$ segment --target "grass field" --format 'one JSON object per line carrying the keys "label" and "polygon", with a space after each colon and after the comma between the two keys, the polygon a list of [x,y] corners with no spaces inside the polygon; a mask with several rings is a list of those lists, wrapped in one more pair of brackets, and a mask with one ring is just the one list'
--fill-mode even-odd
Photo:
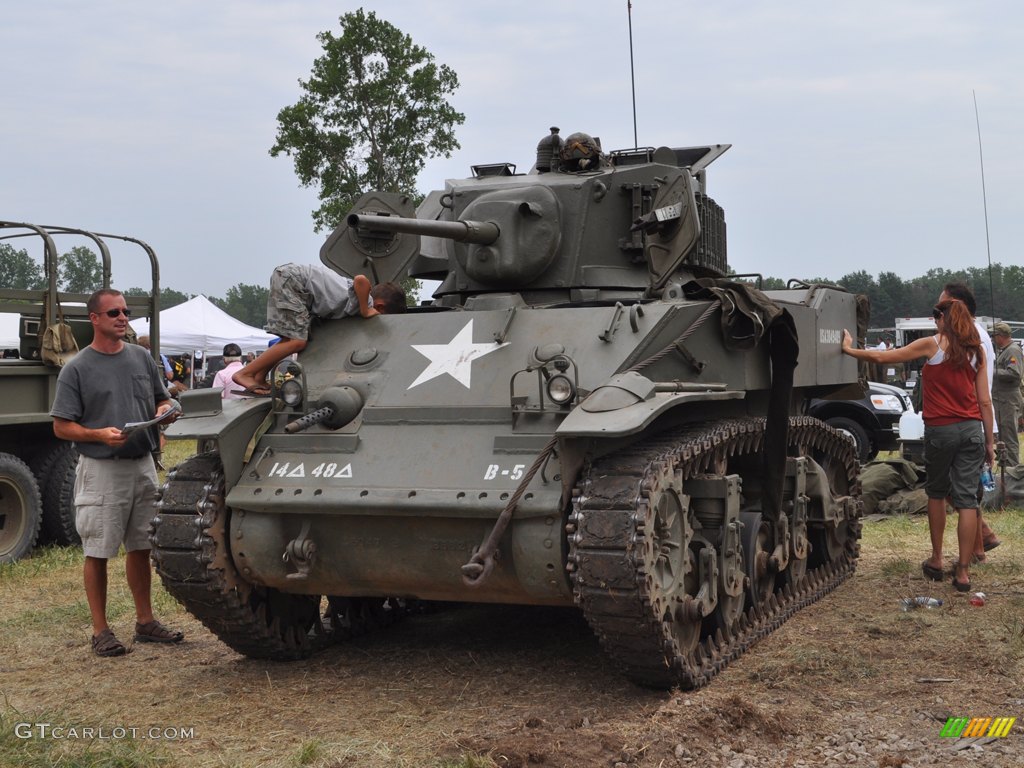
{"label": "grass field", "polygon": [[[388,637],[367,638],[291,665],[254,661],[230,651],[154,583],[156,615],[187,632],[187,642],[177,647],[138,647],[123,659],[95,659],[88,650],[89,614],[81,584],[82,553],[76,548],[43,547],[26,560],[0,567],[0,766],[91,768],[210,766],[425,768],[487,768],[520,765],[612,765],[615,760],[590,761],[581,755],[630,754],[629,765],[643,768],[681,764],[674,757],[682,725],[695,723],[686,750],[708,749],[708,764],[717,765],[717,746],[744,738],[756,741],[765,728],[784,728],[788,749],[834,730],[836,713],[865,730],[891,728],[903,733],[927,732],[932,723],[921,713],[1016,715],[1020,708],[1024,641],[1024,510],[1013,508],[988,516],[1003,542],[986,563],[971,570],[975,588],[987,593],[987,605],[977,609],[948,585],[924,581],[919,567],[929,548],[925,517],[896,517],[866,522],[857,574],[837,590],[795,616],[700,691],[688,694],[643,691],[625,683],[609,665],[585,625],[574,616],[495,606],[410,619]],[[111,562],[109,617],[120,633],[133,622],[133,605],[123,581],[123,557]],[[114,728],[132,726],[182,729],[176,739],[110,738]],[[66,729],[106,729],[107,737],[53,738],[38,733],[44,722]],[[946,601],[941,609],[900,612],[901,597],[934,595]],[[192,453],[193,443],[170,443],[164,459],[168,468]],[[947,565],[956,553],[954,518],[946,532]],[[815,764],[811,748],[800,758]]]}

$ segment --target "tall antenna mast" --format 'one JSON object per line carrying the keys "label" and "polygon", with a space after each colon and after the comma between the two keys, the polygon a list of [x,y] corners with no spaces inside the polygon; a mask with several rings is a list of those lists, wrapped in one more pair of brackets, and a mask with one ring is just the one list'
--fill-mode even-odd
{"label": "tall antenna mast", "polygon": [[994,293],[989,230],[987,211],[987,201],[985,181],[980,122],[976,94],[972,88],[972,94],[974,102],[979,146],[979,156],[981,175],[986,242],[990,288],[990,293],[991,311],[994,319],[996,316],[996,308],[994,298]]}
{"label": "tall antenna mast", "polygon": [[627,10],[629,30],[630,63],[631,71],[631,77],[632,99],[634,136],[634,149],[638,147],[636,109],[635,86],[635,81],[633,59],[633,44],[632,35],[631,12],[632,5],[631,0],[627,0]]}

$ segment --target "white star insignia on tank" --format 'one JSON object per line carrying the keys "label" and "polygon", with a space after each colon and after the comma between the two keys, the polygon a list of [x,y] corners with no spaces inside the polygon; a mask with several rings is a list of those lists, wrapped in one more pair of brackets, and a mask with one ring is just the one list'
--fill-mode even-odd
{"label": "white star insignia on tank", "polygon": [[430,344],[410,345],[418,352],[430,361],[429,365],[412,383],[407,389],[410,389],[445,374],[449,375],[468,389],[471,387],[471,371],[472,361],[508,345],[508,342],[473,343],[473,321],[471,318],[466,326],[447,344]]}

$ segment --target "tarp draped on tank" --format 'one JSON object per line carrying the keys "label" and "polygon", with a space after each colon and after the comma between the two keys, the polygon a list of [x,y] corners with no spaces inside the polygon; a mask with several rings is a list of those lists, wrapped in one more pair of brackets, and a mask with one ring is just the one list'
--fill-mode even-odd
{"label": "tarp draped on tank", "polygon": [[761,291],[746,283],[708,278],[701,278],[684,284],[683,289],[685,297],[693,299],[718,298],[723,304],[721,320],[725,347],[733,351],[753,349],[767,331],[786,311]]}
{"label": "tarp draped on tank", "polygon": [[[207,355],[220,356],[226,344],[233,342],[239,345],[243,353],[266,350],[269,341],[277,337],[245,324],[224,312],[202,295],[198,295],[186,302],[160,312],[160,351],[165,354],[190,354],[198,350]],[[138,335],[147,335],[149,331],[149,321],[143,317],[132,321],[131,325]]]}
{"label": "tarp draped on tank", "polygon": [[721,321],[724,347],[731,350],[753,349],[763,337],[767,335],[772,374],[763,456],[764,486],[762,497],[762,512],[768,520],[777,521],[782,515],[782,498],[786,469],[789,411],[789,405],[799,350],[799,344],[794,320],[789,312],[758,289],[746,283],[708,278],[701,278],[684,284],[683,291],[688,298],[702,299],[717,298],[722,304]]}

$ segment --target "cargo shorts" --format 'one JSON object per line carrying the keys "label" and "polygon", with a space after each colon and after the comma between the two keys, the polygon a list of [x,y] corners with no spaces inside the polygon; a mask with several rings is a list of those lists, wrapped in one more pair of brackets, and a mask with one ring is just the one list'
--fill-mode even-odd
{"label": "cargo shorts", "polygon": [[152,455],[147,453],[141,458],[98,459],[81,456],[76,471],[74,498],[76,513],[76,528],[82,540],[84,554],[89,557],[107,559],[115,557],[122,543],[127,551],[150,550],[150,526],[156,512],[157,473]]}
{"label": "cargo shorts", "polygon": [[267,308],[267,323],[264,327],[266,331],[285,338],[307,340],[312,319],[311,309],[312,299],[296,265],[286,264],[275,269],[270,280]]}
{"label": "cargo shorts", "polygon": [[924,438],[925,460],[927,478],[924,486],[929,499],[951,499],[955,509],[973,509],[978,507],[977,493],[980,475],[986,453],[982,421],[970,420],[948,425],[936,426],[925,426]]}

